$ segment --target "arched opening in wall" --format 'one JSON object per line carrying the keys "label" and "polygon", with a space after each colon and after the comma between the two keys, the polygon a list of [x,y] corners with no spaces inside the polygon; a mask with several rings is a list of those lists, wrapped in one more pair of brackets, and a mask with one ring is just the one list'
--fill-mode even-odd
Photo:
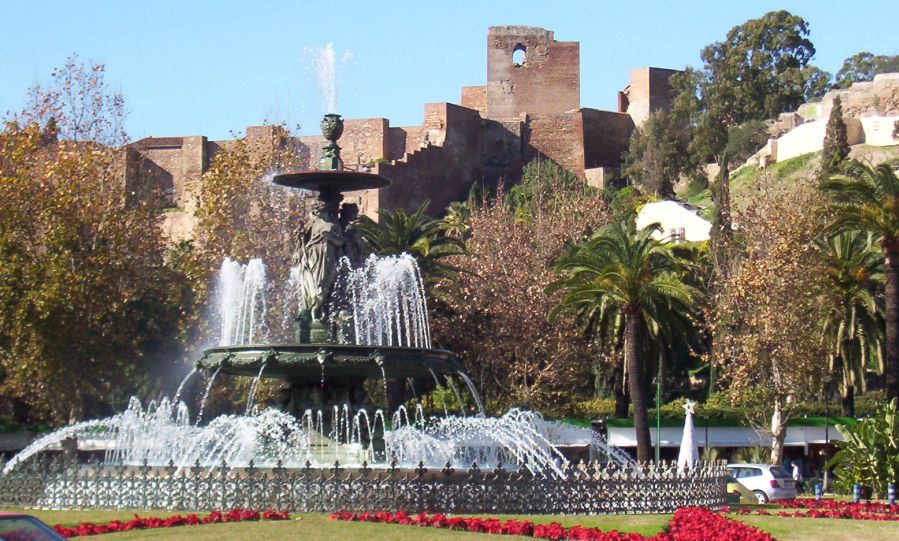
{"label": "arched opening in wall", "polygon": [[512,57],[513,65],[517,67],[525,66],[526,62],[526,47],[522,44],[517,44],[513,50]]}

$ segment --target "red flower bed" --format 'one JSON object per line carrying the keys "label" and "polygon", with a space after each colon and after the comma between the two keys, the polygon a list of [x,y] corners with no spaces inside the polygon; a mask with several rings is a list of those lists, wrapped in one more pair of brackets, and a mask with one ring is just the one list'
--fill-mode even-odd
{"label": "red flower bed", "polygon": [[539,539],[589,541],[775,541],[772,537],[757,529],[702,508],[680,508],[672,518],[666,530],[650,538],[634,533],[622,533],[614,530],[605,532],[599,529],[580,526],[565,527],[558,523],[539,524],[511,519],[504,521],[494,518],[464,517],[448,517],[442,514],[425,514],[410,515],[401,511],[396,513],[385,512],[365,513],[336,512],[331,515],[331,520],[336,520],[422,526],[491,534],[528,536]]}
{"label": "red flower bed", "polygon": [[68,538],[126,531],[133,530],[219,523],[267,520],[286,520],[290,517],[287,511],[281,511],[267,510],[262,512],[246,509],[235,509],[225,512],[214,511],[202,517],[195,514],[170,516],[166,518],[137,516],[128,522],[116,521],[100,524],[84,522],[73,528],[68,528],[57,524],[52,528],[62,536]]}
{"label": "red flower bed", "polygon": [[764,509],[751,510],[746,508],[739,509],[736,514],[743,515],[754,514],[766,516],[817,518],[830,518],[860,520],[889,521],[899,521],[899,505],[872,502],[866,503],[856,503],[844,501],[826,500],[817,501],[813,499],[798,499],[794,500],[779,500],[772,503],[783,509],[789,509],[794,511],[771,511]]}

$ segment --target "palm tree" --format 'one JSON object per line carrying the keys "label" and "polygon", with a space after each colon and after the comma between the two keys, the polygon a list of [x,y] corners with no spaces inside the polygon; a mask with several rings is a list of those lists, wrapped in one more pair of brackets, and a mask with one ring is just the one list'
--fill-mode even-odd
{"label": "palm tree", "polygon": [[647,409],[645,371],[648,349],[647,338],[664,339],[675,327],[674,321],[683,321],[692,312],[698,291],[684,282],[685,263],[673,255],[670,249],[651,235],[660,229],[655,225],[636,232],[624,224],[614,224],[601,230],[558,262],[557,270],[565,276],[550,286],[550,290],[564,290],[563,299],[550,315],[554,316],[560,312],[573,312],[596,325],[606,325],[621,315],[624,320],[624,345],[625,363],[637,439],[637,460],[643,462],[650,460],[651,448]]}
{"label": "palm tree", "polygon": [[854,417],[854,391],[857,386],[862,392],[866,392],[865,370],[872,360],[882,361],[883,334],[881,328],[882,303],[875,293],[882,279],[883,262],[879,253],[873,249],[870,235],[856,231],[848,231],[819,239],[818,245],[824,257],[828,278],[836,303],[823,322],[822,337],[828,349],[829,372],[839,372],[842,410],[843,416]]}
{"label": "palm tree", "polygon": [[823,184],[823,188],[832,194],[834,199],[833,206],[835,217],[829,228],[833,231],[861,230],[872,234],[880,243],[884,259],[885,303],[885,346],[886,351],[884,367],[887,399],[899,398],[899,180],[891,165],[887,164],[872,167],[853,160],[846,165],[842,174],[832,177]]}
{"label": "palm tree", "polygon": [[446,209],[446,214],[439,227],[449,236],[464,241],[471,235],[471,210],[468,202],[452,202]]}
{"label": "palm tree", "polygon": [[359,219],[359,228],[367,245],[373,253],[381,256],[408,253],[415,258],[426,283],[432,283],[439,278],[455,275],[457,269],[443,260],[448,257],[465,253],[465,245],[460,239],[447,235],[443,230],[441,221],[428,216],[426,212],[429,202],[425,201],[414,213],[408,214],[403,208],[392,211],[385,209],[378,210],[379,223],[365,216]]}

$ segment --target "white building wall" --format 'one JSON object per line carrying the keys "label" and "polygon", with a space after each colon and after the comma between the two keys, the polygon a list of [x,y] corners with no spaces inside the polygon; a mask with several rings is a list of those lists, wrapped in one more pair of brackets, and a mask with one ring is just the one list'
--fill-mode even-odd
{"label": "white building wall", "polygon": [[660,240],[671,240],[672,232],[678,233],[683,229],[684,240],[696,242],[706,241],[710,237],[711,223],[699,216],[693,211],[674,201],[662,201],[645,204],[641,209],[636,219],[636,228],[642,229],[654,223],[660,223],[663,232],[656,232],[653,236]]}
{"label": "white building wall", "polygon": [[899,120],[899,116],[885,116],[881,117],[864,117],[860,119],[864,133],[864,143],[873,146],[890,146],[899,144],[899,140],[894,139],[893,135],[894,125]]}
{"label": "white building wall", "polygon": [[[699,447],[705,447],[707,442],[710,447],[746,447],[769,446],[772,440],[767,433],[748,427],[709,427],[706,433],[705,427],[695,427],[693,439]],[[842,437],[833,425],[825,432],[824,426],[812,426],[808,427],[794,426],[786,429],[785,445],[796,446],[806,446],[810,444],[822,444],[826,442],[842,441]],[[607,440],[611,444],[621,447],[637,447],[636,436],[634,427],[609,427]],[[660,447],[679,447],[683,434],[683,427],[662,427],[660,432],[661,438]],[[656,428],[651,426],[650,433],[653,446],[656,441]]]}
{"label": "white building wall", "polygon": [[[827,118],[821,118],[800,125],[780,137],[776,142],[776,162],[784,161],[805,154],[822,150],[826,130]],[[873,116],[856,119],[852,118],[844,118],[847,128],[847,140],[850,145],[863,144],[874,146],[891,146],[899,144],[899,140],[895,139],[892,134],[894,123],[899,120],[899,116]]]}

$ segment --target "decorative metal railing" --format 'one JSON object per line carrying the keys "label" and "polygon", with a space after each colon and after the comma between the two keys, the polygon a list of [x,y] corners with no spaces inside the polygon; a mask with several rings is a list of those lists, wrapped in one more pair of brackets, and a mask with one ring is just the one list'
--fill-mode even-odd
{"label": "decorative metal railing", "polygon": [[475,465],[464,471],[451,469],[430,470],[421,466],[413,470],[392,467],[384,469],[361,468],[345,469],[336,464],[331,469],[301,469],[241,467],[193,468],[108,466],[41,461],[22,466],[0,478],[0,506],[26,508],[180,510],[204,511],[235,508],[273,509],[306,512],[397,510],[420,512],[515,514],[575,514],[670,513],[683,506],[718,507],[726,503],[726,470],[723,462],[703,463],[681,474],[672,462],[627,469],[613,463],[572,464],[565,469],[565,478],[532,474],[526,468],[482,470]]}

